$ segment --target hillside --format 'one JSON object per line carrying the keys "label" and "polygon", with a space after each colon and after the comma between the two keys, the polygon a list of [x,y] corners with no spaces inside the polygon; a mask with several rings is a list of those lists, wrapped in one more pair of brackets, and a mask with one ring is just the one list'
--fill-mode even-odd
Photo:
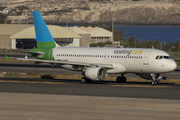
{"label": "hillside", "polygon": [[30,0],[7,0],[0,6],[6,6],[9,11],[8,19],[21,19],[23,18],[28,19],[32,19],[32,11],[40,11],[46,21],[66,22],[67,20],[71,22],[86,22],[91,23],[95,22],[100,23],[110,23],[113,15],[115,23],[124,24],[180,24],[180,0],[65,0],[34,0],[36,1]]}

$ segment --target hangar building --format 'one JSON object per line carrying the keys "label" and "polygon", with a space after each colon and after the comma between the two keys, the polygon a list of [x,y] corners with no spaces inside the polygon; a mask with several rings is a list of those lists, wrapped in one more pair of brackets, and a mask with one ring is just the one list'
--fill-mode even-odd
{"label": "hangar building", "polygon": [[[112,33],[104,29],[96,27],[94,28],[90,27],[84,28],[86,27],[73,27],[67,28],[55,25],[47,25],[53,37],[57,43],[58,44],[62,46],[87,46],[92,43],[102,42],[111,41]],[[36,40],[34,28],[34,25],[18,24],[0,24],[0,49],[4,49],[2,48],[9,49],[28,49],[35,48],[36,46]]]}
{"label": "hangar building", "polygon": [[111,42],[113,41],[112,38],[112,32],[109,31],[105,29],[98,27],[69,27],[68,29],[73,31],[80,35],[87,35],[85,36],[89,35],[90,39],[89,41],[85,41],[82,43],[83,45],[84,46],[88,44],[88,45],[92,43],[104,42],[111,41]]}

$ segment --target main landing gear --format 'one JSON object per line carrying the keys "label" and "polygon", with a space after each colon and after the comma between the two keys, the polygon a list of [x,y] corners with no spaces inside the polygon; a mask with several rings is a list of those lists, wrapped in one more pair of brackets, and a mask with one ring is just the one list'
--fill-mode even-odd
{"label": "main landing gear", "polygon": [[126,77],[122,75],[123,76],[118,76],[116,79],[117,83],[126,83]]}
{"label": "main landing gear", "polygon": [[91,79],[85,78],[87,77],[82,77],[81,79],[81,83],[91,83]]}

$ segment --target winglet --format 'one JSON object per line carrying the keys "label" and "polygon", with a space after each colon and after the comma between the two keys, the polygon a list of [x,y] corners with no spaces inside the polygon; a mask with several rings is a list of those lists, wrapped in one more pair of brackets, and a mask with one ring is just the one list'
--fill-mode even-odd
{"label": "winglet", "polygon": [[5,54],[6,60],[7,62],[9,59],[10,58],[6,55]]}

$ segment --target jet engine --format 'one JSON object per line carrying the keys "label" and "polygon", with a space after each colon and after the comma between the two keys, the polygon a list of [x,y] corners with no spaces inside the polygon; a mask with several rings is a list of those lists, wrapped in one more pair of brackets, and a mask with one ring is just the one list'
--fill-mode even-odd
{"label": "jet engine", "polygon": [[89,67],[91,68],[87,68],[84,73],[85,77],[89,79],[94,80],[100,81],[105,79],[107,76],[107,70],[101,67]]}

